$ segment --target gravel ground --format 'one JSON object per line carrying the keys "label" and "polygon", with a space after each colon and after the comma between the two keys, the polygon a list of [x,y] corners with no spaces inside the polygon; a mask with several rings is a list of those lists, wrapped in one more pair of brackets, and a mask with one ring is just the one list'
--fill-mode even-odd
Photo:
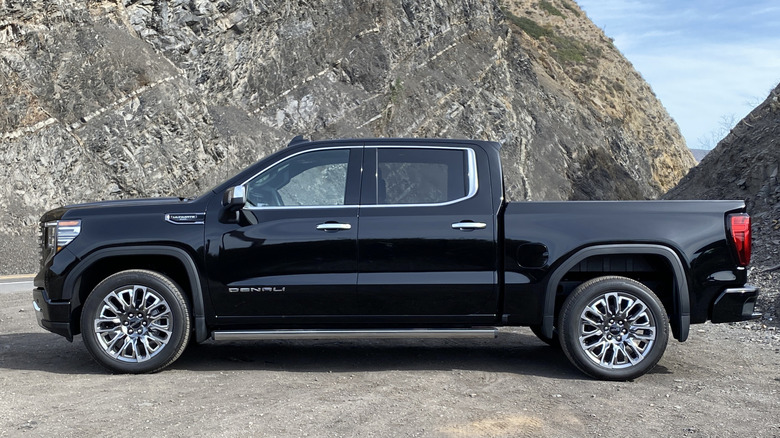
{"label": "gravel ground", "polygon": [[[0,436],[134,436],[151,433],[164,436],[440,436],[445,437],[666,436],[711,437],[737,436],[780,437],[780,281],[780,272],[770,258],[750,268],[748,280],[762,289],[758,307],[765,314],[762,320],[729,324],[695,326],[687,343],[671,342],[657,369],[633,382],[620,383],[593,381],[574,369],[559,350],[543,345],[526,329],[502,329],[497,340],[205,343],[190,349],[170,368],[158,374],[137,376],[110,375],[92,361],[78,336],[73,344],[36,326],[30,291],[0,294]],[[3,258],[2,274],[28,272],[29,260]],[[16,243],[4,241],[5,250],[12,250]]]}
{"label": "gravel ground", "polygon": [[99,436],[134,437],[151,434],[162,436],[412,436],[479,437],[599,436],[780,437],[780,331],[759,322],[693,326],[691,338],[685,344],[671,341],[664,357],[652,372],[632,382],[604,382],[587,379],[569,364],[561,352],[536,340],[527,329],[502,330],[497,340],[304,342],[208,343],[189,349],[171,368],[157,374],[136,376],[108,374],[91,360],[79,337],[72,344],[37,327],[28,291],[0,293],[0,436]]}
{"label": "gravel ground", "polygon": [[770,270],[773,267],[763,266],[757,266],[749,268],[748,281],[761,289],[761,291],[757,302],[757,306],[764,315],[761,321],[765,324],[780,327],[780,269]]}
{"label": "gravel ground", "polygon": [[7,275],[32,274],[38,270],[40,263],[40,254],[39,243],[33,232],[28,235],[17,236],[4,234],[0,234],[0,276]]}

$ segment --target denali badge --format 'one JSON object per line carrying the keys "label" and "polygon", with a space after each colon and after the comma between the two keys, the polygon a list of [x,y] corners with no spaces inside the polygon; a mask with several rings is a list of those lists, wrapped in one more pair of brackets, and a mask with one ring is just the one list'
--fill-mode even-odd
{"label": "denali badge", "polygon": [[272,287],[229,287],[228,290],[230,293],[259,292],[285,292],[285,287],[274,286]]}
{"label": "denali badge", "polygon": [[165,214],[165,220],[171,223],[178,224],[204,224],[205,216],[205,212],[199,212],[197,213],[171,213]]}

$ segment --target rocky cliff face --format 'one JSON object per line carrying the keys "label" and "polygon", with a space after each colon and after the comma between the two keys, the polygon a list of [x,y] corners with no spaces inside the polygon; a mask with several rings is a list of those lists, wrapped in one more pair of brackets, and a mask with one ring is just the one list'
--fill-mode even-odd
{"label": "rocky cliff face", "polygon": [[[522,31],[519,35],[523,49],[534,59],[538,77],[551,79],[563,94],[571,94],[584,110],[594,116],[596,126],[583,126],[598,136],[586,148],[586,156],[573,154],[574,166],[580,165],[583,172],[572,172],[573,191],[569,198],[584,199],[614,199],[651,198],[672,188],[695,162],[688,150],[676,124],[670,117],[649,86],[631,64],[573,2],[565,1],[519,0],[504,3],[508,21]],[[615,190],[612,194],[605,192],[603,187],[607,180],[621,181],[622,172],[627,172],[638,184],[639,193],[628,191],[629,187],[620,182],[608,187]]]}
{"label": "rocky cliff face", "polygon": [[66,203],[123,197],[195,194],[264,155],[282,147],[295,135],[320,138],[376,136],[469,137],[502,142],[508,197],[518,200],[653,198],[672,186],[694,163],[676,127],[643,80],[571,0],[531,1],[436,0],[412,1],[317,0],[308,2],[241,0],[80,0],[49,2],[0,0],[0,180],[0,237],[0,274],[34,269],[36,221],[44,210]]}

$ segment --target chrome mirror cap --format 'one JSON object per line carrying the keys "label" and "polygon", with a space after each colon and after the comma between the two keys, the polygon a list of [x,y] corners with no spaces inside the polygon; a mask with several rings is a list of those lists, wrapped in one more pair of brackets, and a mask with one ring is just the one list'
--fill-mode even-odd
{"label": "chrome mirror cap", "polygon": [[246,196],[245,198],[246,191],[244,185],[232,187],[226,190],[223,196],[222,204],[226,207],[231,210],[237,210],[243,208],[246,202]]}

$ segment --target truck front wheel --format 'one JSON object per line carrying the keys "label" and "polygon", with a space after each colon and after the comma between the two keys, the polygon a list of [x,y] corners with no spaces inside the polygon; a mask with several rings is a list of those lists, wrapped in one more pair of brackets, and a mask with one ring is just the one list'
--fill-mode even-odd
{"label": "truck front wheel", "polygon": [[85,345],[92,356],[100,364],[113,372],[126,373],[143,373],[159,371],[174,362],[182,353],[187,345],[191,329],[190,315],[186,300],[179,287],[168,278],[156,272],[144,270],[128,270],[111,275],[96,286],[84,303],[81,318],[81,326]]}
{"label": "truck front wheel", "polygon": [[658,297],[644,285],[631,279],[622,277],[601,277],[589,281],[577,287],[565,301],[559,316],[559,339],[565,354],[574,365],[583,372],[593,377],[606,380],[629,380],[641,376],[653,368],[661,358],[667,345],[669,325],[667,315]]}

